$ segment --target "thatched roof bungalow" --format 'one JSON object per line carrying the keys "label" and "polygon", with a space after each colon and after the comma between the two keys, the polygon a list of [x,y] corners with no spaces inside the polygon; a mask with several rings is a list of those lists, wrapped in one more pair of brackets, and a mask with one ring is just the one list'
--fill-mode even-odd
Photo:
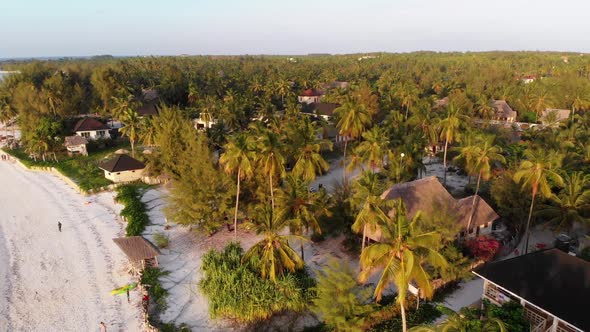
{"label": "thatched roof bungalow", "polygon": [[[468,231],[469,217],[474,196],[470,196],[462,199],[456,200],[443,186],[435,176],[431,176],[413,181],[394,185],[383,193],[381,197],[386,200],[392,200],[401,199],[405,204],[407,216],[411,218],[419,211],[423,214],[429,215],[440,213],[440,209],[449,209],[457,212],[457,221],[461,226],[461,236],[470,237],[487,234],[491,233],[492,223],[500,217],[496,213],[480,196],[475,196],[475,212]],[[368,229],[367,235],[370,239],[378,242],[382,240],[382,235],[380,229]]]}
{"label": "thatched roof bungalow", "polygon": [[157,267],[158,265],[157,256],[161,254],[157,247],[153,245],[150,241],[141,236],[134,236],[130,237],[118,238],[113,239],[116,245],[124,252],[135,269],[142,270],[147,267]]}

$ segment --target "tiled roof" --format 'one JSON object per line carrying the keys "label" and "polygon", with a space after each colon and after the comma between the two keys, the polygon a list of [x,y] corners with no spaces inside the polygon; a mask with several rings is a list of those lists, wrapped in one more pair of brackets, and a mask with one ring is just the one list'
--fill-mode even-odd
{"label": "tiled roof", "polygon": [[125,154],[121,154],[107,161],[100,164],[99,167],[104,170],[108,172],[119,172],[131,170],[137,170],[145,168],[145,165],[141,162]]}
{"label": "tiled roof", "polygon": [[110,130],[108,129],[110,128],[103,123],[91,117],[87,117],[80,119],[76,124],[74,128],[75,133],[76,132],[87,131]]}

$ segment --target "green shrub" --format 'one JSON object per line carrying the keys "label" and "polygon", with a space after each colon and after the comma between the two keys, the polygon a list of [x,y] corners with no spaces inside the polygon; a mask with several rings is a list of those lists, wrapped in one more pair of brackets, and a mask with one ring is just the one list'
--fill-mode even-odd
{"label": "green shrub", "polygon": [[58,162],[48,159],[45,162],[39,159],[35,161],[26,153],[22,149],[8,150],[5,151],[17,159],[24,165],[29,168],[34,166],[41,167],[53,167],[65,176],[69,178],[79,186],[82,190],[87,191],[97,189],[112,184],[112,182],[104,177],[104,172],[98,167],[97,163],[99,154],[91,156],[78,156],[74,157],[64,156],[58,156]]}
{"label": "green shrub", "polygon": [[126,231],[126,236],[137,236],[142,234],[149,222],[149,218],[146,212],[146,206],[141,200],[141,194],[137,185],[124,185],[117,188],[118,195],[114,199],[125,206],[119,214],[125,218],[127,222]]}
{"label": "green shrub", "polygon": [[[407,303],[410,308],[407,312],[407,322],[408,328],[415,326],[427,324],[431,323],[441,316],[441,312],[437,310],[436,306],[430,303],[421,303],[418,310],[412,309],[413,307],[411,301]],[[380,310],[391,317],[372,326],[369,331],[379,332],[382,331],[402,331],[402,320],[399,306],[393,304],[385,306]]]}
{"label": "green shrub", "polygon": [[582,259],[590,262],[590,246],[588,246],[581,250],[579,257]]}
{"label": "green shrub", "polygon": [[350,265],[345,265],[334,259],[332,259],[318,275],[317,280],[317,285],[314,290],[316,294],[311,309],[315,314],[319,315],[328,327],[332,327],[339,331],[363,331],[365,326],[370,324],[369,316],[377,309],[378,305],[373,302],[373,289],[370,287],[359,285],[356,279],[356,273]]}
{"label": "green shrub", "polygon": [[211,249],[203,258],[202,270],[205,275],[198,286],[209,301],[209,311],[212,318],[222,317],[236,320],[245,323],[252,323],[269,318],[274,314],[288,310],[297,311],[304,310],[311,297],[309,289],[313,285],[313,281],[305,271],[295,274],[290,274],[277,278],[276,283],[266,279],[262,279],[257,271],[250,262],[243,264],[241,262],[243,251],[239,244],[231,243],[221,252]]}
{"label": "green shrub", "polygon": [[505,303],[500,307],[493,304],[486,300],[485,305],[487,312],[486,316],[489,318],[496,318],[501,320],[505,324],[508,331],[513,332],[529,332],[529,324],[524,318],[524,309],[519,303],[512,301]]}
{"label": "green shrub", "polygon": [[148,287],[151,299],[156,305],[159,310],[164,310],[167,306],[166,302],[166,298],[168,294],[167,290],[163,288],[161,284],[159,279],[161,276],[165,276],[169,274],[169,272],[160,270],[159,268],[149,267],[144,269],[141,276],[140,283],[145,286],[146,284]]}
{"label": "green shrub", "polygon": [[154,234],[154,240],[156,244],[159,248],[167,248],[169,244],[169,237],[164,234],[165,233],[159,232]]}

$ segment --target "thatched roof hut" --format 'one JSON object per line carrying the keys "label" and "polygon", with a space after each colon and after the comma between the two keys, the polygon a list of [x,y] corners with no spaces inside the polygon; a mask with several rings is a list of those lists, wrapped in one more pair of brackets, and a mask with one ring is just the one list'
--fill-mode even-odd
{"label": "thatched roof hut", "polygon": [[[404,202],[407,216],[411,218],[419,211],[423,214],[430,215],[440,213],[441,209],[449,209],[457,212],[457,221],[461,226],[462,231],[467,235],[470,234],[479,228],[491,228],[491,223],[499,218],[496,212],[480,197],[476,195],[475,202],[475,212],[471,222],[470,231],[467,230],[474,195],[459,200],[455,200],[434,175],[413,181],[394,185],[383,193],[381,197],[385,200],[393,200],[400,199]],[[367,236],[369,239],[380,242],[382,239],[381,231],[378,227],[374,229],[368,229]]]}
{"label": "thatched roof hut", "polygon": [[118,238],[112,239],[115,243],[126,255],[134,267],[142,269],[149,266],[157,266],[157,256],[161,254],[157,247],[153,245],[150,241],[141,236],[133,236],[131,237]]}

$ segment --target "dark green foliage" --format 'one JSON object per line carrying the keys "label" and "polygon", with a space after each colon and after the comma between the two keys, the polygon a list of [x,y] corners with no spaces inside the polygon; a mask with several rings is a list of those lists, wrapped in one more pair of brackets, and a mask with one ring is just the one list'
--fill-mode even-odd
{"label": "dark green foliage", "polygon": [[[417,310],[413,309],[407,310],[407,320],[408,328],[415,326],[427,324],[431,323],[441,316],[441,312],[437,310],[436,306],[430,303],[422,303]],[[392,311],[387,314],[394,316],[373,326],[368,331],[372,332],[391,331],[402,331],[402,321],[398,306],[396,304],[384,307],[381,311]]]}
{"label": "dark green foliage", "polygon": [[172,323],[161,323],[156,325],[158,328],[160,332],[190,332],[191,330],[188,325],[183,323],[178,326]]}
{"label": "dark green foliage", "polygon": [[496,318],[501,320],[505,324],[507,331],[514,332],[528,332],[530,325],[524,318],[524,308],[520,304],[513,301],[504,304],[500,307],[492,304],[487,301],[485,302],[486,310],[486,314],[487,318]]}
{"label": "dark green foliage", "polygon": [[202,269],[204,276],[199,285],[202,292],[207,296],[209,304],[209,311],[212,318],[223,317],[246,323],[251,323],[270,318],[273,314],[285,311],[303,311],[311,296],[309,287],[313,286],[313,280],[304,272],[296,274],[289,274],[277,278],[276,283],[266,279],[262,279],[257,271],[251,263],[241,263],[243,252],[239,244],[230,243],[222,252],[211,250],[203,258]]}
{"label": "dark green foliage", "polygon": [[495,209],[499,215],[503,216],[505,221],[511,229],[518,231],[523,229],[528,213],[528,208],[530,204],[531,195],[530,192],[521,190],[520,186],[512,180],[512,173],[507,172],[493,179],[490,189],[490,194],[493,199]]}
{"label": "dark green foliage", "polygon": [[315,289],[316,297],[312,300],[313,304],[311,309],[315,314],[319,315],[326,325],[340,331],[362,331],[363,328],[370,325],[370,315],[375,312],[378,306],[373,300],[373,288],[367,286],[359,285],[356,279],[356,273],[350,265],[345,265],[334,259],[327,264],[317,277],[317,285]]}
{"label": "dark green foliage", "polygon": [[34,166],[43,167],[53,167],[65,176],[69,178],[77,184],[82,190],[87,191],[98,189],[112,184],[112,182],[104,177],[104,172],[97,167],[97,162],[104,153],[97,154],[86,157],[82,156],[70,157],[59,156],[57,162],[48,158],[45,162],[39,159],[36,161],[30,158],[28,154],[21,149],[9,150],[4,150],[21,161],[25,166],[30,167]]}
{"label": "dark green foliage", "polygon": [[150,301],[156,303],[158,310],[162,310],[166,309],[166,298],[168,295],[168,291],[162,287],[159,279],[163,276],[169,275],[169,272],[161,270],[158,268],[149,267],[144,269],[141,275],[140,283],[143,285],[148,287],[150,295]]}
{"label": "dark green foliage", "polygon": [[180,138],[185,149],[168,151],[174,156],[170,160],[170,165],[164,168],[172,171],[172,187],[165,212],[169,219],[184,225],[195,225],[199,226],[196,230],[204,233],[211,234],[217,231],[225,222],[225,217],[231,213],[233,194],[233,183],[225,172],[216,167],[213,155],[208,146],[207,139],[204,134],[198,134],[189,124],[188,126],[181,126]]}
{"label": "dark green foliage", "polygon": [[146,212],[146,206],[141,200],[141,194],[138,185],[124,185],[117,188],[118,195],[115,198],[117,201],[125,206],[119,214],[125,218],[127,222],[126,231],[126,236],[137,236],[142,234],[149,222],[149,218]]}
{"label": "dark green foliage", "polygon": [[579,255],[580,258],[590,262],[590,246],[588,246],[581,250],[580,254]]}

